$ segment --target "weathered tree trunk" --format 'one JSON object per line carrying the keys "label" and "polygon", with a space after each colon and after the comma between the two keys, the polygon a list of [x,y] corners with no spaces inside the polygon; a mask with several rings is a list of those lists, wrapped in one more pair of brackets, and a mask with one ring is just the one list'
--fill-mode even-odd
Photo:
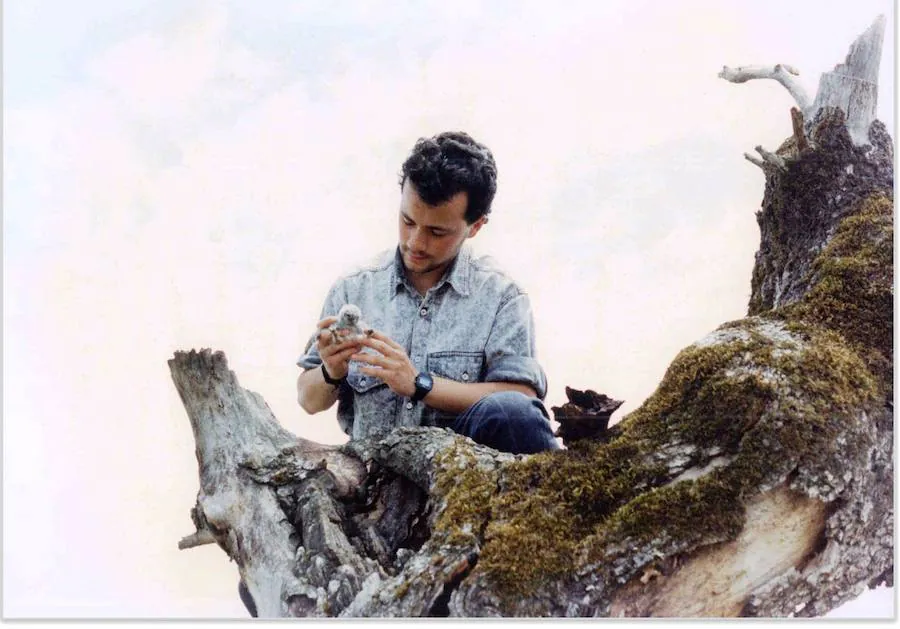
{"label": "weathered tree trunk", "polygon": [[852,141],[857,145],[869,144],[868,131],[876,116],[878,86],[877,81],[883,42],[885,23],[885,16],[879,16],[867,32],[852,45],[844,64],[837,65],[832,72],[822,73],[815,101],[812,105],[813,112],[830,107],[836,107],[845,112],[848,131]]}
{"label": "weathered tree trunk", "polygon": [[[198,531],[182,541],[182,548],[215,541],[234,559],[260,616],[422,616],[426,615],[629,616],[816,616],[856,596],[868,585],[893,584],[893,266],[893,160],[891,140],[879,121],[866,125],[866,143],[853,142],[841,99],[828,98],[830,106],[793,112],[795,136],[773,153],[760,149],[767,184],[759,220],[762,238],[753,274],[749,316],[724,325],[678,354],[656,391],[641,406],[607,431],[605,422],[620,403],[598,394],[569,391],[570,403],[556,410],[569,449],[529,456],[502,454],[437,428],[398,429],[381,437],[331,448],[299,439],[281,428],[261,398],[241,388],[221,352],[178,352],[168,364],[195,431],[201,488],[192,515]],[[851,55],[843,72],[874,76],[875,55]],[[877,27],[852,49],[881,50]]]}

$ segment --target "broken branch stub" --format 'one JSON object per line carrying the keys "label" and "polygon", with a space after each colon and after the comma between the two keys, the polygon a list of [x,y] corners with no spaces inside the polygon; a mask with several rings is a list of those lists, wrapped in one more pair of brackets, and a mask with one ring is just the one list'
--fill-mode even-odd
{"label": "broken branch stub", "polygon": [[718,77],[733,83],[743,83],[749,80],[762,79],[771,79],[780,83],[791,95],[799,107],[803,110],[810,108],[811,101],[805,89],[795,77],[800,73],[791,66],[784,64],[778,64],[772,67],[766,66],[744,66],[733,68],[726,66],[719,72]]}

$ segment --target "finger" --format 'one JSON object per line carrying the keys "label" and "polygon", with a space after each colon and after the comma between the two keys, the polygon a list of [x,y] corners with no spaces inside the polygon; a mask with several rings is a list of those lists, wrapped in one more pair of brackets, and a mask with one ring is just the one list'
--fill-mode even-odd
{"label": "finger", "polygon": [[362,366],[358,369],[362,374],[376,378],[383,381],[386,375],[385,370],[379,367],[372,367]]}
{"label": "finger", "polygon": [[320,330],[328,327],[334,323],[339,319],[335,316],[330,316],[323,319],[318,322],[317,326]]}
{"label": "finger", "polygon": [[358,341],[345,341],[337,343],[329,343],[319,351],[322,357],[330,357],[338,353],[349,352],[351,354],[359,350],[360,347]]}
{"label": "finger", "polygon": [[364,338],[359,340],[359,344],[372,349],[384,355],[394,354],[398,351],[397,348],[391,346],[383,341],[372,338]]}
{"label": "finger", "polygon": [[372,330],[369,338],[377,340],[387,344],[396,349],[402,349],[401,346],[388,336],[382,332],[377,330]]}
{"label": "finger", "polygon": [[333,344],[333,336],[328,330],[324,330],[319,332],[317,340],[320,350],[320,354],[322,349],[328,346]]}
{"label": "finger", "polygon": [[329,355],[337,351],[341,351],[355,344],[348,342],[335,342],[332,336],[325,333],[327,335],[319,339],[318,348],[320,355],[324,356]]}
{"label": "finger", "polygon": [[327,356],[323,356],[323,361],[326,357],[330,363],[338,362],[343,363],[349,360],[353,354],[358,350],[354,347],[350,347],[342,351],[331,353]]}
{"label": "finger", "polygon": [[351,356],[351,360],[385,368],[389,367],[392,363],[382,356],[373,354],[363,353],[356,353]]}
{"label": "finger", "polygon": [[388,345],[392,348],[396,350],[405,351],[401,346],[392,339],[383,333],[374,329],[371,334],[368,338],[369,340],[373,339],[379,341]]}

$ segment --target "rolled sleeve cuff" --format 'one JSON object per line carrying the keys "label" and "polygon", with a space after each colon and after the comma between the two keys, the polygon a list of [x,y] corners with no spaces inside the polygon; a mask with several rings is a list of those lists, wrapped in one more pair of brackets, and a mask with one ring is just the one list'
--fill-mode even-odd
{"label": "rolled sleeve cuff", "polygon": [[319,367],[323,362],[316,347],[315,341],[317,335],[314,335],[307,346],[306,352],[297,359],[296,364],[303,369],[307,370]]}
{"label": "rolled sleeve cuff", "polygon": [[489,366],[485,378],[485,382],[510,382],[528,385],[534,389],[539,399],[544,400],[547,392],[547,380],[543,370],[535,359],[523,356],[505,356],[493,361]]}

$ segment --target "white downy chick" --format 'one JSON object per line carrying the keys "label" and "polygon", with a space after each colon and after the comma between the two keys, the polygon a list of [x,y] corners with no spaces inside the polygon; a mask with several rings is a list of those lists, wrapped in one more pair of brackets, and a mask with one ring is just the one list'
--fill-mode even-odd
{"label": "white downy chick", "polygon": [[342,306],[338,313],[338,320],[328,328],[332,335],[333,342],[337,343],[372,335],[373,331],[362,319],[362,314],[360,308],[353,304],[347,304]]}

